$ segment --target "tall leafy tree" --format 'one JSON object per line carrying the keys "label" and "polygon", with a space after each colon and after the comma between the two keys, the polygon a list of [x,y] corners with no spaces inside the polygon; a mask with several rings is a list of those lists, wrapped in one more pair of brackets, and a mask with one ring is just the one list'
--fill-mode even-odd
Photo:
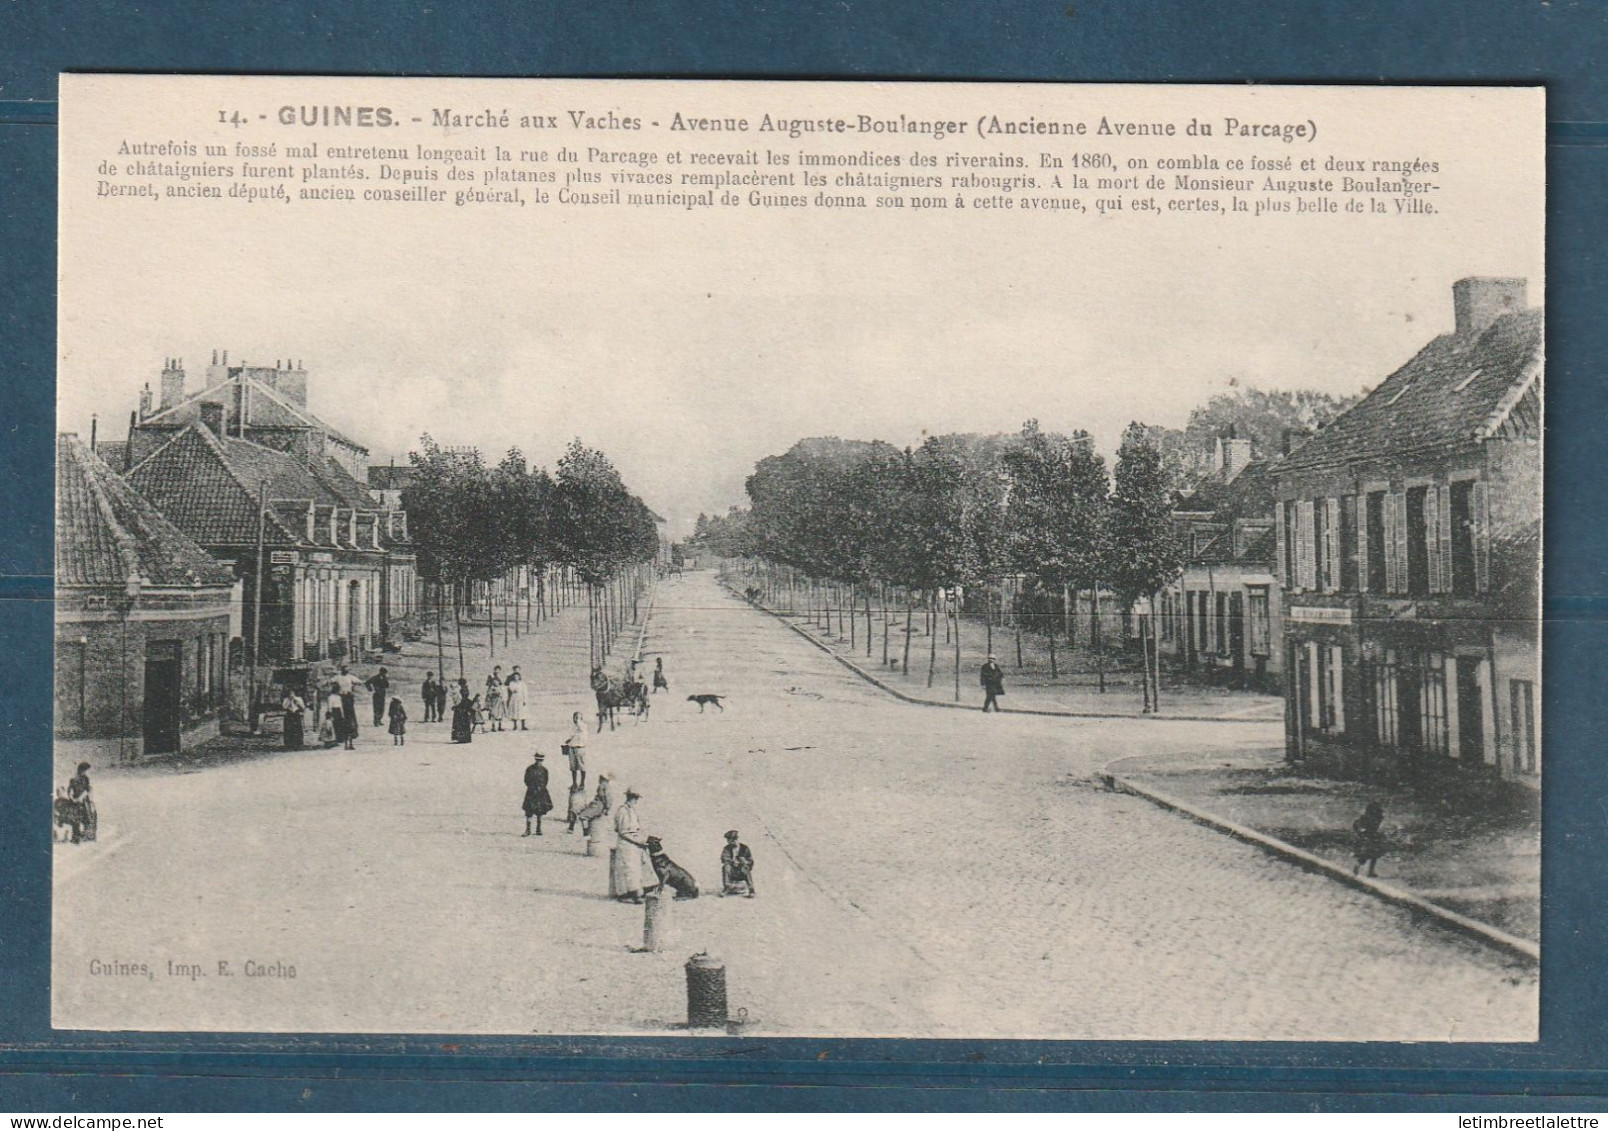
{"label": "tall leafy tree", "polygon": [[[1141,598],[1150,599],[1149,634],[1154,632],[1154,594],[1177,575],[1185,561],[1185,548],[1172,523],[1170,493],[1160,451],[1146,426],[1132,422],[1126,431],[1118,453],[1105,552],[1105,576],[1127,609]],[[1146,694],[1146,709],[1156,709],[1158,687],[1153,671],[1154,641],[1147,636],[1144,642]]]}

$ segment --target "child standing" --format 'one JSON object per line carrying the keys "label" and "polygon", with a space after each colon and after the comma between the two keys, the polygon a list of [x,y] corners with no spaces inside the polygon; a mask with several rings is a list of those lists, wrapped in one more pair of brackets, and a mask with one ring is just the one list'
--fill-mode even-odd
{"label": "child standing", "polygon": [[389,722],[388,729],[393,738],[393,746],[399,746],[405,745],[405,738],[407,714],[400,697],[393,697],[390,701],[388,713]]}

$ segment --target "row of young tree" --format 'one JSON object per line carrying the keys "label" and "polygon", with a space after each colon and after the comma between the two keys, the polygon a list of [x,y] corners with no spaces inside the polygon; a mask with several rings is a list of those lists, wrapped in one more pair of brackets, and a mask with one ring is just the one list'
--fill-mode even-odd
{"label": "row of young tree", "polygon": [[[853,621],[864,615],[867,654],[871,653],[871,594],[895,590],[905,606],[903,665],[907,672],[914,608],[922,606],[929,621],[929,685],[936,669],[937,621],[942,612],[959,628],[960,594],[975,608],[980,594],[991,634],[997,596],[1005,578],[1027,580],[1026,600],[1039,612],[1050,639],[1053,678],[1055,626],[1075,624],[1065,611],[1079,593],[1089,592],[1098,626],[1102,594],[1110,594],[1123,610],[1160,589],[1183,565],[1183,548],[1171,522],[1171,489],[1152,430],[1136,423],[1127,429],[1111,471],[1087,432],[1054,433],[1029,420],[1017,435],[931,437],[918,448],[899,450],[886,443],[821,439],[802,440],[786,453],[761,460],[747,482],[750,508],[701,519],[692,543],[701,553],[758,559],[848,591]],[[1148,711],[1157,705],[1155,642],[1142,639],[1144,703]]]}
{"label": "row of young tree", "polygon": [[440,610],[450,605],[459,642],[459,676],[463,674],[461,624],[483,601],[493,650],[499,622],[506,641],[510,623],[515,634],[566,605],[584,597],[589,609],[591,666],[601,667],[623,626],[637,617],[637,600],[659,546],[657,524],[651,509],[630,491],[607,456],[575,439],[557,462],[554,473],[530,464],[518,449],[512,449],[493,467],[475,447],[444,447],[427,434],[410,457],[413,470],[402,495],[421,576],[436,585],[438,647],[442,632]]}

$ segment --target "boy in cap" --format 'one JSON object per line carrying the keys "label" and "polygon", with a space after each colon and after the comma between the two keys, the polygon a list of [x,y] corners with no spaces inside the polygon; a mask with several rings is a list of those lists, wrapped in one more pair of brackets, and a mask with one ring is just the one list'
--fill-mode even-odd
{"label": "boy in cap", "polygon": [[738,830],[730,830],[725,835],[725,844],[721,853],[722,883],[722,896],[727,895],[745,894],[749,899],[756,895],[753,877],[754,860],[751,851],[747,845],[740,842]]}

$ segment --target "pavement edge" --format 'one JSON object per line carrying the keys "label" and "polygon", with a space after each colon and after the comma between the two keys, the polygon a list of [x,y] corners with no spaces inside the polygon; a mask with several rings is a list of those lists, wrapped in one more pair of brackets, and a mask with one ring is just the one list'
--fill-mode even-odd
{"label": "pavement edge", "polygon": [[1162,791],[1145,786],[1105,769],[1097,774],[1108,788],[1137,796],[1204,826],[1226,834],[1312,872],[1319,873],[1348,886],[1432,919],[1445,926],[1532,964],[1540,964],[1540,944],[1510,934],[1490,925],[1453,911],[1404,889],[1350,872],[1344,867],[1271,836],[1203,810]]}

